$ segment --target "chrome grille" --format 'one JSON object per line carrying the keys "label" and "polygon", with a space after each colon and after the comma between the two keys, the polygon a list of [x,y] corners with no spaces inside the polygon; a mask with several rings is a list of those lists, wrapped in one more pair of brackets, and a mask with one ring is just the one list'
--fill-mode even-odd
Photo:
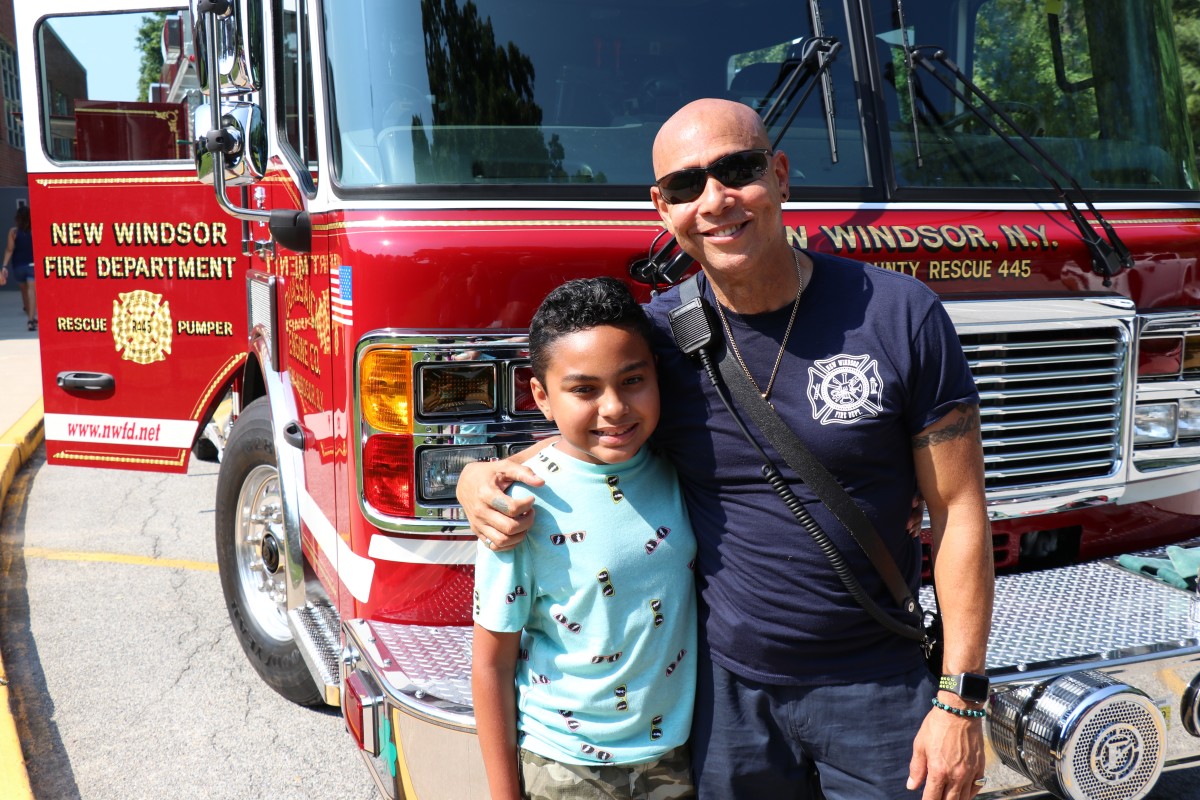
{"label": "chrome grille", "polygon": [[1119,453],[1121,414],[1127,346],[1119,327],[1097,327],[1005,332],[964,333],[960,337],[981,397],[981,421],[987,490],[1007,489],[1101,477],[1113,473]]}
{"label": "chrome grille", "polygon": [[279,351],[276,335],[277,301],[275,277],[258,271],[250,271],[247,275],[247,293],[248,331],[252,334],[257,329],[268,345],[271,370],[279,371]]}

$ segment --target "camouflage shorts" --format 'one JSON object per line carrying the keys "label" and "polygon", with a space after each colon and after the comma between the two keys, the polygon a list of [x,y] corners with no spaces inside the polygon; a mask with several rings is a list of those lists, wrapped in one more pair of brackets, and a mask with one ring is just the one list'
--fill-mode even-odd
{"label": "camouflage shorts", "polygon": [[580,765],[560,763],[520,749],[520,767],[525,796],[529,800],[679,800],[696,797],[692,781],[690,753],[685,745],[669,751],[657,761],[630,765]]}

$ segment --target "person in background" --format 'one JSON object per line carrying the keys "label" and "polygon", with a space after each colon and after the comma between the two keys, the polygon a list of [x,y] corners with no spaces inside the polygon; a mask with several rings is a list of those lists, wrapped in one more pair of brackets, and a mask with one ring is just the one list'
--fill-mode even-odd
{"label": "person in background", "polygon": [[570,281],[549,293],[531,321],[532,396],[545,416],[557,423],[562,435],[529,461],[542,483],[538,488],[510,487],[514,497],[530,499],[538,511],[536,521],[520,545],[498,552],[481,539],[476,564],[472,685],[478,734],[493,800],[586,798],[601,797],[616,800],[667,800],[694,797],[687,741],[691,727],[696,674],[696,598],[692,571],[696,546],[673,467],[646,445],[659,420],[659,392],[646,315],[623,283],[611,277]]}
{"label": "person in background", "polygon": [[28,319],[27,329],[33,331],[37,329],[37,316],[33,261],[33,252],[29,206],[18,206],[14,219],[14,226],[8,233],[6,248],[0,272],[0,285],[4,285],[10,275],[15,279],[20,289],[23,307]]}

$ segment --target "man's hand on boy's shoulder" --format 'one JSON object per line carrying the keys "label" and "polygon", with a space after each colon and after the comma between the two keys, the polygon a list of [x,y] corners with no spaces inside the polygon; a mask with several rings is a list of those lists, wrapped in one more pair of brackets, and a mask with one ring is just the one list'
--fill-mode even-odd
{"label": "man's hand on boy's shoulder", "polygon": [[456,496],[466,515],[473,533],[493,550],[499,551],[513,548],[522,540],[532,524],[534,498],[530,496],[517,500],[505,493],[514,482],[532,486],[542,486],[545,482],[521,462],[539,448],[524,452],[516,458],[470,464],[463,469],[456,490]]}

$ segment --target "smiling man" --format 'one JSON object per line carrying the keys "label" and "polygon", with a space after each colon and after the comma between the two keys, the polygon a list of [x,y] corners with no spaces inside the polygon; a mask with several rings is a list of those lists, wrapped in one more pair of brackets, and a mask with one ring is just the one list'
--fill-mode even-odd
{"label": "smiling man", "polygon": [[[697,542],[696,578],[700,594],[700,658],[692,743],[697,788],[702,798],[787,798],[964,800],[978,794],[984,769],[982,729],[985,653],[993,593],[991,546],[985,508],[977,393],[952,324],[933,291],[910,277],[839,257],[791,248],[781,211],[789,193],[789,158],[773,149],[757,113],[741,103],[706,98],[687,105],[664,124],[654,143],[652,200],[666,227],[704,270],[698,281],[738,367],[870,519],[914,593],[920,583],[921,546],[905,529],[913,494],[919,490],[928,504],[946,646],[940,687],[929,674],[918,644],[885,630],[850,596],[824,556],[761,475],[761,461],[699,367],[674,345],[666,314],[680,303],[678,290],[667,291],[647,307],[655,327],[662,413],[651,443],[675,463]],[[527,529],[526,507],[499,498],[497,486],[539,480],[518,463],[498,462],[464,471],[458,493],[476,532],[504,549]],[[783,470],[797,497],[838,548],[866,592],[885,610],[896,605],[872,565],[841,523],[790,470]],[[752,423],[750,429],[779,465],[783,463]],[[897,620],[915,622],[896,608]]]}

